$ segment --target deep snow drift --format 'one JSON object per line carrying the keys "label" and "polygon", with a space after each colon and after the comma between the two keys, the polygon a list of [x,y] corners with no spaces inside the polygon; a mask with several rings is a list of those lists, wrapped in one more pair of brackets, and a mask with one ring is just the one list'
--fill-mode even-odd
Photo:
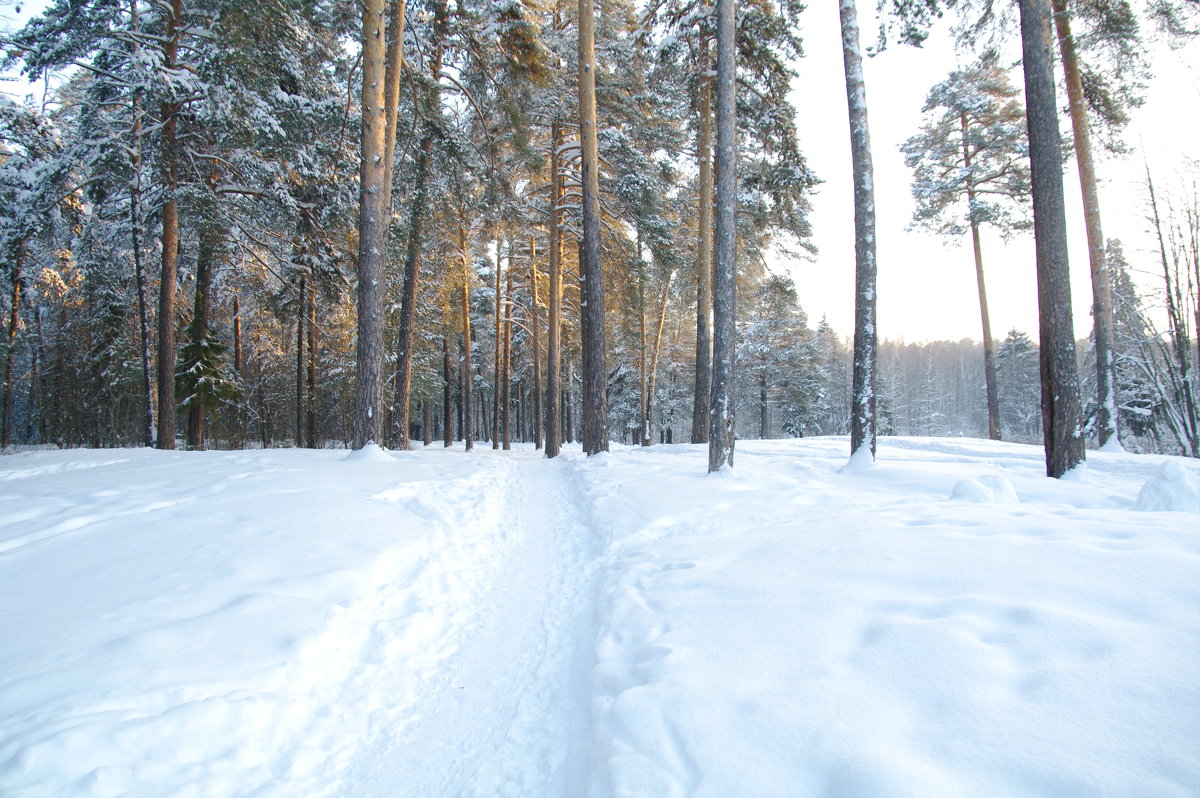
{"label": "deep snow drift", "polygon": [[876,466],[846,469],[846,440],[739,442],[734,474],[706,477],[703,447],[623,448],[585,460],[577,451],[547,462],[536,453],[430,449],[369,457],[309,450],[179,453],[132,450],[32,452],[0,457],[0,793],[7,796],[735,796],[1184,796],[1200,794],[1200,532],[1195,461],[1094,451],[1079,480],[1046,480],[1039,448],[974,440],[883,438]]}

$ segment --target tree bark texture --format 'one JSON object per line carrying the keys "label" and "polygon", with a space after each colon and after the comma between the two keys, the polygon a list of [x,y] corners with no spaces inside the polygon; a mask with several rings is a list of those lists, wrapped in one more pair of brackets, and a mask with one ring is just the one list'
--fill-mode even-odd
{"label": "tree bark texture", "polygon": [[531,300],[530,310],[532,354],[534,377],[532,397],[532,429],[535,449],[539,450],[543,447],[542,424],[542,386],[540,336],[540,324],[538,302],[538,271],[536,265],[536,242],[531,236],[530,243],[530,258],[529,265]]}
{"label": "tree bark texture", "polygon": [[[143,112],[141,88],[134,90],[132,97],[133,143],[130,152],[132,179],[130,185],[130,213],[131,247],[137,296],[139,331],[139,347],[142,364],[144,424],[143,444],[148,447],[154,446],[155,434],[150,348],[145,271],[141,255],[142,209],[141,204],[142,194]],[[130,24],[133,35],[130,39],[130,47],[135,60],[139,58],[140,48],[140,19],[137,0],[130,0]]]}
{"label": "tree bark texture", "polygon": [[465,451],[473,451],[473,427],[472,423],[473,373],[470,310],[469,259],[465,229],[459,226],[459,242],[461,262],[461,299],[463,360],[461,375],[463,387],[463,396],[462,400],[464,429],[463,434]]}
{"label": "tree bark texture", "polygon": [[1076,160],[1083,200],[1085,229],[1087,236],[1093,300],[1093,324],[1097,366],[1097,429],[1099,445],[1103,446],[1118,435],[1118,418],[1115,395],[1116,380],[1113,347],[1113,314],[1111,288],[1108,276],[1099,198],[1081,72],[1072,34],[1066,0],[1052,0],[1055,25],[1064,74],[1074,138]]}
{"label": "tree bark texture", "polygon": [[583,238],[580,249],[581,313],[581,341],[583,366],[582,427],[583,450],[589,456],[608,449],[608,418],[605,358],[605,303],[603,279],[598,170],[599,166],[596,118],[594,35],[594,13],[593,0],[579,0],[578,62],[579,66],[578,93],[581,147]]}
{"label": "tree bark texture", "polygon": [[[190,342],[199,351],[208,336],[209,328],[208,319],[214,260],[217,251],[216,234],[207,227],[201,231],[197,254],[195,280],[195,290],[192,320],[188,330]],[[202,386],[197,388],[196,393],[188,407],[186,437],[188,448],[202,450],[205,446],[206,431],[207,399],[206,392]]]}
{"label": "tree bark texture", "polygon": [[12,431],[14,419],[13,405],[15,381],[14,377],[16,348],[16,340],[20,325],[20,308],[22,292],[24,245],[18,245],[13,265],[11,302],[7,333],[7,343],[5,354],[3,409],[0,419],[2,426],[0,433],[0,448],[8,446],[12,441]]}
{"label": "tree bark texture", "polygon": [[560,201],[562,192],[562,177],[558,152],[561,136],[560,123],[556,120],[552,125],[550,209],[548,237],[549,241],[549,284],[547,350],[547,374],[545,440],[545,454],[547,458],[556,456],[561,452],[562,429],[561,376],[562,364],[561,335],[562,311],[562,273],[561,260],[562,250]]}
{"label": "tree bark texture", "polygon": [[698,107],[697,159],[699,172],[699,197],[696,258],[695,263],[697,291],[696,324],[695,376],[691,437],[692,443],[706,443],[709,438],[709,406],[713,355],[711,333],[713,303],[712,292],[712,226],[713,196],[711,106],[712,81],[708,74],[710,69],[709,42],[702,37],[700,44],[700,93]]}
{"label": "tree bark texture", "polygon": [[1079,386],[1075,354],[1066,237],[1065,204],[1063,192],[1061,146],[1049,43],[1051,18],[1049,0],[1019,0],[1030,153],[1039,305],[1041,390],[1044,441],[1047,475],[1058,479],[1085,460]]}
{"label": "tree bark texture", "polygon": [[[158,330],[157,374],[158,392],[157,444],[160,449],[174,450],[175,446],[176,412],[175,381],[175,303],[179,238],[179,208],[176,196],[179,182],[178,154],[178,103],[164,102],[161,106],[161,120],[163,159],[163,185],[166,197],[162,210],[162,240]],[[182,0],[171,0],[163,40],[163,70],[174,70],[177,66],[178,47],[182,28]]]}
{"label": "tree bark texture", "polygon": [[856,281],[854,346],[851,419],[851,455],[868,446],[873,460],[876,448],[876,383],[877,361],[876,284],[877,267],[873,172],[858,23],[854,0],[840,0],[840,15],[843,55],[849,114],[854,192]]}
{"label": "tree bark texture", "polygon": [[309,448],[322,448],[318,438],[317,397],[318,365],[319,350],[316,317],[316,292],[310,281],[306,302],[307,308],[306,326],[307,338],[307,387],[305,405],[305,413],[307,425],[306,438]]}
{"label": "tree bark texture", "polygon": [[508,264],[504,300],[501,377],[501,392],[500,397],[502,446],[503,450],[511,450],[510,410],[511,406],[511,344],[513,320],[512,315],[513,274],[512,243],[510,239]]}
{"label": "tree bark texture", "polygon": [[736,95],[736,53],[734,0],[717,0],[716,168],[713,364],[711,393],[708,472],[733,466],[735,440],[734,373],[736,346],[736,218],[737,186]]}
{"label": "tree bark texture", "polygon": [[389,126],[394,127],[394,117],[390,117],[385,101],[386,56],[385,0],[365,0],[363,8],[362,89],[361,101],[362,117],[360,183],[359,238],[357,265],[357,342],[353,445],[356,450],[383,440],[384,410],[382,392],[384,310],[384,265],[391,208],[391,189],[386,145]]}

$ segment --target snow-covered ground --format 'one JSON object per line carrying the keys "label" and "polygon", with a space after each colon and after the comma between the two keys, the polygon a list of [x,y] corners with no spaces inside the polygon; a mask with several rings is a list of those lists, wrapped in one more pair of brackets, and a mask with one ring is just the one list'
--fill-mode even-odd
{"label": "snow-covered ground", "polygon": [[1195,796],[1200,794],[1200,524],[1196,461],[1092,451],[1085,473],[1061,482],[1044,478],[1041,448],[961,439],[883,439],[876,466],[847,468],[845,439],[738,443],[735,474],[705,475],[703,447],[622,448],[586,460],[575,450],[552,462],[535,453],[429,449],[403,453],[290,450],[185,453],[132,450],[38,451],[0,457],[0,796],[549,796],[923,796]]}

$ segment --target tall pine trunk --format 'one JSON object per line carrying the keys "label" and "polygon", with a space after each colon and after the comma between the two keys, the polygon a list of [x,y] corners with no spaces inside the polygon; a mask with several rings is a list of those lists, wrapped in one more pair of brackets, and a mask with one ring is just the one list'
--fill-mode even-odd
{"label": "tall pine trunk", "polygon": [[359,449],[382,441],[384,413],[382,385],[384,313],[384,263],[391,210],[391,160],[388,145],[389,136],[394,140],[395,119],[385,97],[389,65],[398,73],[399,64],[388,64],[385,0],[365,0],[363,7],[362,88],[362,117],[359,210],[359,242],[357,264],[357,340],[353,448]]}
{"label": "tall pine trunk", "polygon": [[513,304],[512,300],[513,286],[513,247],[510,239],[508,264],[504,302],[501,373],[501,392],[499,402],[501,406],[501,430],[503,450],[511,450],[510,412],[511,406],[511,344],[513,320],[512,315]]}
{"label": "tall pine trunk", "polygon": [[1093,300],[1093,322],[1097,367],[1097,428],[1099,445],[1104,448],[1110,441],[1119,448],[1118,423],[1115,394],[1116,381],[1113,348],[1113,314],[1111,288],[1108,276],[1099,199],[1082,78],[1071,30],[1066,0],[1052,0],[1056,32],[1062,61],[1073,132],[1076,160],[1083,200],[1085,229],[1087,236]]}
{"label": "tall pine trunk", "polygon": [[305,276],[301,274],[297,290],[295,377],[294,399],[295,403],[295,445],[299,448],[305,447],[305,402],[304,391],[306,366],[305,359],[306,344],[305,325],[307,317],[307,282]]}
{"label": "tall pine trunk", "polygon": [[736,49],[734,0],[717,0],[717,98],[716,131],[717,135],[713,358],[711,395],[708,472],[733,466],[735,440],[734,373],[736,345],[736,220],[737,184],[736,97]]}
{"label": "tall pine trunk", "polygon": [[712,80],[708,73],[711,69],[708,40],[702,36],[700,46],[697,157],[699,172],[699,197],[696,258],[695,262],[697,290],[696,323],[695,376],[691,435],[692,443],[706,443],[709,438],[709,417],[708,408],[710,397],[712,360],[713,356],[711,334],[713,304],[712,289],[712,225],[713,197],[711,105]]}
{"label": "tall pine trunk", "polygon": [[1075,354],[1066,236],[1065,205],[1063,190],[1061,146],[1049,43],[1051,22],[1049,0],[1019,0],[1030,153],[1039,304],[1042,416],[1047,476],[1059,478],[1085,460],[1078,376]]}
{"label": "tall pine trunk", "polygon": [[[985,368],[985,388],[988,417],[989,439],[1001,440],[1000,427],[994,339],[992,335],[984,272],[979,226],[973,214],[970,210],[971,216],[970,225],[981,317]],[[964,168],[968,175],[966,188],[967,192],[969,209],[973,209],[976,195],[974,184],[969,176],[972,162],[968,141],[969,126],[967,117],[965,113],[960,116]]]}
{"label": "tall pine trunk", "polygon": [[473,402],[473,371],[470,311],[469,256],[467,249],[465,228],[459,226],[459,242],[461,261],[461,301],[463,362],[461,374],[463,388],[462,411],[464,429],[463,434],[465,451],[473,451],[473,426],[472,422]]}
{"label": "tall pine trunk", "polygon": [[318,333],[316,319],[316,292],[310,281],[307,299],[307,317],[306,321],[307,339],[307,387],[305,412],[307,423],[306,439],[309,448],[322,448],[318,438],[317,399],[318,364],[319,349],[318,344]]}
{"label": "tall pine trunk", "polygon": [[[163,185],[166,198],[162,210],[162,239],[157,358],[158,404],[157,444],[160,449],[174,450],[175,446],[176,414],[175,379],[175,304],[179,239],[179,209],[176,195],[179,183],[178,115],[180,108],[177,103],[163,102],[161,106],[161,120],[163,159]],[[171,0],[163,40],[163,69],[169,71],[176,68],[179,42],[182,28],[182,0]]]}
{"label": "tall pine trunk", "polygon": [[[135,88],[132,95],[133,139],[130,155],[132,178],[130,185],[130,211],[131,249],[134,267],[139,327],[139,348],[142,370],[143,410],[143,445],[150,447],[154,445],[155,435],[150,346],[145,271],[141,255],[142,207],[143,106],[140,88]],[[137,0],[130,0],[130,12],[131,28],[130,47],[136,61],[140,53],[140,19]]]}
{"label": "tall pine trunk", "polygon": [[867,447],[873,460],[876,448],[876,400],[875,393],[877,362],[876,285],[877,270],[873,171],[856,6],[854,0],[841,0],[840,17],[846,88],[848,100],[854,193],[856,282],[854,348],[851,417],[851,454],[855,456],[863,447]]}
{"label": "tall pine trunk", "polygon": [[[207,225],[201,232],[196,262],[194,303],[192,320],[188,330],[189,339],[198,358],[203,356],[204,345],[209,333],[209,309],[214,260],[217,255],[217,234]],[[194,395],[188,405],[186,436],[187,446],[192,449],[204,449],[206,441],[207,392],[203,385],[197,385]]]}
{"label": "tall pine trunk", "polygon": [[22,293],[22,268],[24,256],[24,242],[17,245],[13,266],[11,300],[5,354],[4,379],[3,408],[0,414],[0,450],[12,443],[14,416],[14,404],[16,339],[20,324],[20,308]]}
{"label": "tall pine trunk", "polygon": [[529,266],[531,289],[530,319],[532,328],[530,332],[532,347],[532,355],[534,376],[532,398],[532,429],[535,449],[540,450],[543,446],[542,423],[542,386],[540,336],[540,324],[538,302],[538,273],[536,265],[536,241],[531,237],[530,242],[530,257]]}
{"label": "tall pine trunk", "polygon": [[549,285],[547,351],[547,373],[545,439],[545,457],[555,457],[561,452],[562,430],[561,372],[562,368],[561,333],[562,309],[562,275],[561,260],[562,250],[560,201],[562,192],[562,178],[558,153],[561,135],[561,124],[556,120],[552,124],[550,208],[548,237],[549,243]]}
{"label": "tall pine trunk", "polygon": [[594,45],[594,0],[579,0],[578,61],[579,65],[578,96],[582,158],[581,163],[583,238],[580,248],[581,314],[581,343],[583,360],[582,435],[584,452],[589,456],[608,449],[608,418],[605,355],[605,314],[600,217],[598,140],[596,126],[596,91]]}

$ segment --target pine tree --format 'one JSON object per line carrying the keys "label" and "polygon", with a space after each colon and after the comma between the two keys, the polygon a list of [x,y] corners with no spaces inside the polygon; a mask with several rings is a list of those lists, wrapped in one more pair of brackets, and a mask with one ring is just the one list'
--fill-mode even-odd
{"label": "pine tree", "polygon": [[992,336],[986,293],[980,235],[981,224],[990,223],[1005,234],[1028,227],[1025,205],[1029,192],[1028,148],[1017,90],[1011,86],[994,53],[988,53],[974,66],[951,73],[950,77],[932,88],[924,106],[925,119],[921,132],[902,145],[908,167],[914,170],[912,189],[916,204],[914,224],[944,235],[959,235],[970,231],[982,323],[989,438],[1000,439],[1000,422],[995,369],[995,342]]}

